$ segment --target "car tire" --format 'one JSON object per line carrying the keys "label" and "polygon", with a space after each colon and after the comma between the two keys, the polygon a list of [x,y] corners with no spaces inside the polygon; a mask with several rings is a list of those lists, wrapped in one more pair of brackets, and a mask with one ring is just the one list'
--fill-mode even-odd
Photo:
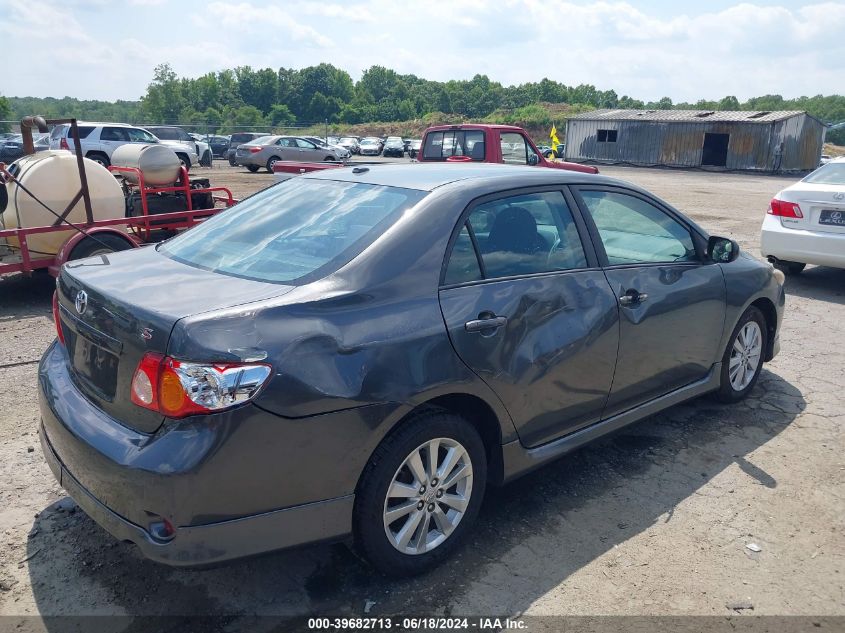
{"label": "car tire", "polygon": [[333,156],[326,156],[324,160],[324,162],[335,162],[339,161],[339,159]]}
{"label": "car tire", "polygon": [[[379,571],[393,576],[409,576],[424,572],[439,564],[453,553],[471,530],[480,508],[486,485],[487,465],[485,446],[477,430],[462,417],[436,408],[416,416],[387,437],[374,452],[360,479],[356,495],[353,519],[353,534],[356,549]],[[439,443],[436,473],[442,476],[443,481],[436,481],[430,475],[428,448],[434,440]],[[419,477],[413,474],[411,466],[415,454],[417,467],[423,467]],[[388,496],[388,491],[397,487],[406,489],[398,496]],[[460,455],[450,468],[447,463],[455,453]],[[389,524],[391,510],[396,518]],[[447,468],[449,472],[441,472],[437,468]],[[426,478],[425,483],[419,483],[420,478]]]}
{"label": "car tire", "polygon": [[110,161],[108,157],[105,153],[99,152],[89,152],[85,157],[101,165],[107,169],[110,165]]}
{"label": "car tire", "polygon": [[273,165],[277,162],[281,160],[278,156],[273,156],[268,159],[268,160],[266,164],[266,168],[268,172],[272,174],[273,172]]}
{"label": "car tire", "polygon": [[200,162],[201,165],[207,167],[211,167],[213,163],[213,154],[209,151],[205,151]]}
{"label": "car tire", "polygon": [[254,165],[247,165],[246,167],[250,172],[255,173],[259,170],[259,167]]}
{"label": "car tire", "polygon": [[229,165],[233,167],[237,166],[236,161],[234,155],[230,155],[228,158]]}
{"label": "car tire", "polygon": [[185,154],[181,153],[177,153],[177,157],[179,158],[181,164],[185,169],[185,170],[189,172],[191,167],[191,163],[189,157]]}
{"label": "car tire", "polygon": [[788,276],[800,274],[807,265],[804,263],[782,260],[778,260],[773,263],[774,268]]}
{"label": "car tire", "polygon": [[[732,333],[722,359],[722,363],[719,388],[714,395],[720,402],[731,403],[744,399],[754,387],[761,372],[768,341],[768,330],[766,320],[763,314],[758,308],[751,306],[742,315]],[[750,369],[751,375],[747,376]]]}
{"label": "car tire", "polygon": [[68,262],[88,257],[116,252],[129,249],[133,246],[128,240],[112,234],[94,234],[96,235],[83,238],[72,250],[68,258]]}

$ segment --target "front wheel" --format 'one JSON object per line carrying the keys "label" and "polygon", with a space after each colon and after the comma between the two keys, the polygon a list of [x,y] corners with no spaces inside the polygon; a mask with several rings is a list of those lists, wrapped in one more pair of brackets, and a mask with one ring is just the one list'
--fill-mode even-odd
{"label": "front wheel", "polygon": [[254,173],[258,171],[259,167],[255,165],[246,165],[247,169],[251,172]]}
{"label": "front wheel", "polygon": [[717,400],[728,403],[736,402],[744,398],[752,390],[758,379],[762,369],[764,352],[767,344],[767,330],[765,317],[759,309],[753,306],[745,311],[734,329],[722,359],[720,387],[716,393]]}
{"label": "front wheel", "polygon": [[437,565],[453,553],[470,531],[479,511],[486,484],[487,468],[485,447],[476,429],[463,418],[444,411],[432,411],[417,416],[383,441],[372,457],[361,479],[356,496],[353,527],[356,546],[375,568],[387,574],[403,576],[421,573]]}
{"label": "front wheel", "polygon": [[181,164],[185,169],[186,171],[190,171],[191,166],[191,162],[189,158],[186,154],[178,153],[177,156]]}

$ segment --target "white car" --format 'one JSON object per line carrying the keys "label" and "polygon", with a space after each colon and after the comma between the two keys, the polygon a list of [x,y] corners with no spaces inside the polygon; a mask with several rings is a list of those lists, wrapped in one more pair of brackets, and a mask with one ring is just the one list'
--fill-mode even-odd
{"label": "white car", "polygon": [[799,274],[809,264],[839,268],[845,268],[845,156],[833,160],[817,169],[800,181],[778,193],[772,201],[762,226],[761,243],[761,252],[776,268],[787,274]]}
{"label": "white car", "polygon": [[[212,156],[210,145],[202,141],[196,141],[190,134],[180,127],[174,126],[145,126],[144,129],[156,136],[162,143],[171,147],[178,154],[185,167],[189,169],[197,163],[207,166],[210,166],[212,162]],[[192,161],[187,165],[180,154],[179,145],[183,146],[190,156]]]}
{"label": "white car", "polygon": [[[116,148],[128,143],[159,143],[158,139],[145,129],[122,123],[77,122],[81,148],[84,156],[107,167],[111,164],[112,153]],[[49,145],[52,150],[61,149],[75,151],[75,145],[70,133],[70,124],[59,124],[51,132]],[[189,148],[171,145],[182,163],[188,167],[198,162],[198,156]]]}

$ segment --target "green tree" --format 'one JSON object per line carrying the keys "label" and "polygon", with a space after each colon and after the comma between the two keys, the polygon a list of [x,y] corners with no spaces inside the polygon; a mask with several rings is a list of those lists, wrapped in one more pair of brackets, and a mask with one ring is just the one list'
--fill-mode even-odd
{"label": "green tree", "polygon": [[[12,120],[10,119],[13,117],[11,104],[7,98],[0,95],[0,121]],[[6,123],[0,123],[0,132],[10,132],[10,125]]]}
{"label": "green tree", "polygon": [[142,112],[149,122],[162,123],[174,123],[179,122],[179,115],[186,105],[182,92],[182,88],[174,72],[169,64],[160,64],[154,68],[153,82],[148,86],[147,94],[142,99]]}
{"label": "green tree", "polygon": [[290,110],[287,105],[281,104],[275,104],[271,109],[268,115],[268,119],[271,125],[276,126],[282,126],[294,124],[297,119]]}
{"label": "green tree", "polygon": [[718,102],[716,109],[723,111],[735,111],[740,110],[740,104],[738,100],[735,96],[726,96]]}

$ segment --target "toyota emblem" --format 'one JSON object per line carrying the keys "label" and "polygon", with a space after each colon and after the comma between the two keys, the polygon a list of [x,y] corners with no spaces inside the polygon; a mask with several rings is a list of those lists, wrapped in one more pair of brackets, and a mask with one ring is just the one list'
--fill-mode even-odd
{"label": "toyota emblem", "polygon": [[838,192],[833,194],[833,199],[842,201],[841,200],[845,199],[845,193],[841,192]]}
{"label": "toyota emblem", "polygon": [[84,290],[80,290],[77,294],[75,300],[75,307],[77,311],[80,315],[84,314],[87,308],[88,297],[86,292]]}

